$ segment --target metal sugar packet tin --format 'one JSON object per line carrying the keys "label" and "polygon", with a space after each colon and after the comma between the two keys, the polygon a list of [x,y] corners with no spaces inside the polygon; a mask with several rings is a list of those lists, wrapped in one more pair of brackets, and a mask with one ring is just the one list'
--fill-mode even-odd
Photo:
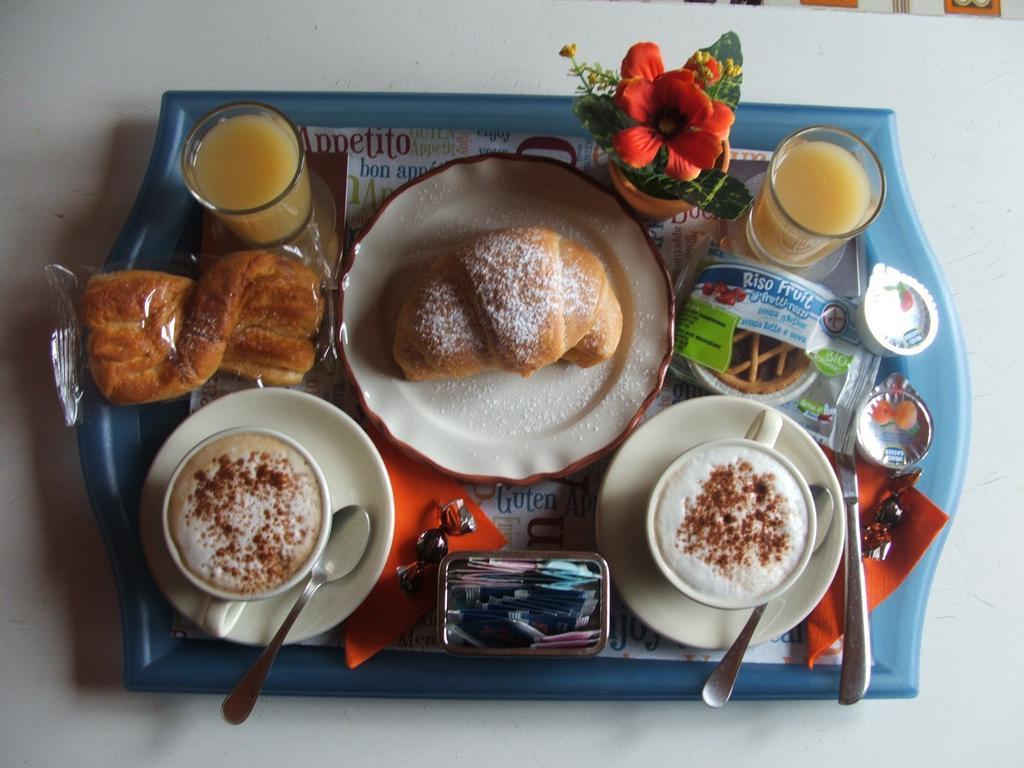
{"label": "metal sugar packet tin", "polygon": [[445,652],[463,656],[588,657],[600,653],[608,642],[610,623],[610,577],[607,561],[594,552],[524,550],[520,551],[469,551],[450,553],[439,565],[437,612],[438,644]]}

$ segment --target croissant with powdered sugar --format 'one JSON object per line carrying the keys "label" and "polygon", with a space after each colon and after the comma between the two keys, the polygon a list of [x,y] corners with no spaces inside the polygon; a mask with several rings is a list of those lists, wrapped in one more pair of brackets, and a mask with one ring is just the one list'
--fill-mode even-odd
{"label": "croissant with powdered sugar", "polygon": [[466,240],[435,261],[409,295],[398,316],[393,356],[409,380],[463,378],[492,369],[530,376],[539,369],[562,359],[585,368],[608,360],[617,349],[622,330],[622,311],[604,267],[593,253],[580,244],[544,227],[503,229],[487,232]]}

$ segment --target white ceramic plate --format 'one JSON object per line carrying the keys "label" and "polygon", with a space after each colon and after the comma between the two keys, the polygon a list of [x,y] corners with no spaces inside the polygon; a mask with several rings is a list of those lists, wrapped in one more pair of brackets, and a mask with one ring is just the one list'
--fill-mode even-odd
{"label": "white ceramic plate", "polygon": [[[674,301],[669,274],[643,226],[614,195],[581,172],[551,159],[518,155],[493,155],[454,161],[415,180],[394,193],[365,228],[352,249],[351,268],[342,281],[341,341],[347,366],[368,416],[404,451],[454,476],[473,481],[523,483],[573,472],[617,445],[634,427],[659,390],[672,352]],[[587,370],[560,361],[526,379],[508,373],[487,373],[462,380],[408,382],[392,357],[395,319],[413,280],[447,245],[475,232],[522,225],[545,225],[589,247],[605,265],[625,315],[622,339],[613,359]]]}
{"label": "white ceramic plate", "polygon": [[[145,555],[158,586],[179,613],[197,622],[204,604],[204,596],[175,567],[163,537],[161,522],[163,492],[175,467],[191,447],[212,434],[232,427],[249,426],[271,428],[290,436],[306,448],[319,463],[329,484],[332,506],[336,509],[355,502],[365,506],[371,518],[371,533],[367,548],[356,569],[350,575],[322,587],[300,614],[286,641],[298,642],[320,634],[346,619],[371,591],[383,569],[390,550],[394,527],[394,504],[390,482],[381,457],[364,431],[345,413],[320,398],[297,391],[278,388],[249,389],[220,398],[187,418],[168,438],[155,457],[143,486],[140,507],[140,525]],[[247,604],[239,619],[225,639],[246,644],[267,645],[302,591],[303,583],[281,595]]]}
{"label": "white ceramic plate", "polygon": [[[751,610],[722,610],[699,604],[679,592],[659,571],[650,554],[645,532],[645,514],[648,498],[658,478],[678,455],[704,441],[741,436],[763,406],[738,397],[708,396],[691,399],[665,409],[641,425],[624,443],[610,464],[598,496],[597,533],[599,552],[608,560],[613,585],[632,611],[658,634],[689,646],[710,649],[729,648],[749,616]],[[761,643],[786,633],[802,621],[825,595],[838,567],[845,538],[845,516],[837,509],[826,537],[799,579],[781,596],[770,603],[751,641]],[[791,419],[783,415],[784,425],[775,447],[793,462],[809,484],[818,483],[829,488],[837,505],[842,498],[837,478],[820,447]]]}

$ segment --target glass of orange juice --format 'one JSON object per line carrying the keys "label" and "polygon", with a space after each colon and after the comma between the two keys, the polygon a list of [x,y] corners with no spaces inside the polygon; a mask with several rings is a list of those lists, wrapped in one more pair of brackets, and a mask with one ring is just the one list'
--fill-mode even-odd
{"label": "glass of orange juice", "polygon": [[881,209],[886,187],[884,171],[874,151],[857,136],[840,128],[829,126],[811,126],[797,131],[786,137],[774,152],[763,183],[753,203],[746,225],[748,242],[754,254],[763,260],[798,269],[811,266],[864,230],[874,221]]}
{"label": "glass of orange juice", "polygon": [[200,118],[186,139],[181,162],[184,179],[192,195],[245,245],[266,246],[288,243],[304,232],[313,212],[310,178],[300,134],[295,125],[282,113],[270,106],[253,102],[236,102],[219,107]]}

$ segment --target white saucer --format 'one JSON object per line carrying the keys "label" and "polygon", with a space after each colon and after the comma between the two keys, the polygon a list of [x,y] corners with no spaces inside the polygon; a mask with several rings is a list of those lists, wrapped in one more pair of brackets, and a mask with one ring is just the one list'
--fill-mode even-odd
{"label": "white saucer", "polygon": [[[722,610],[698,604],[674,588],[659,571],[650,554],[645,533],[645,513],[648,497],[660,475],[675,458],[694,445],[710,440],[741,436],[763,406],[741,398],[722,396],[693,398],[665,409],[642,424],[622,445],[608,468],[599,493],[596,517],[599,552],[608,560],[613,585],[636,616],[661,635],[691,647],[718,649],[729,648],[748,618],[750,610]],[[834,513],[831,527],[820,549],[813,555],[803,574],[789,590],[770,604],[752,639],[752,644],[767,641],[788,632],[803,620],[824,596],[838,568],[845,538],[845,516]],[[775,447],[791,460],[809,484],[818,483],[829,487],[837,504],[843,499],[837,478],[825,456],[813,439],[789,417],[783,415],[784,425]]]}
{"label": "white saucer", "polygon": [[[222,397],[191,415],[171,434],[156,455],[143,486],[140,507],[140,529],[146,557],[159,588],[180,613],[197,623],[204,601],[203,593],[193,587],[173,564],[162,534],[161,511],[164,490],[174,469],[190,448],[213,433],[237,426],[255,426],[276,429],[301,443],[319,462],[328,483],[334,509],[356,502],[366,507],[371,519],[370,539],[362,559],[352,574],[321,588],[298,617],[286,641],[295,643],[318,635],[346,619],[372,590],[385,565],[392,542],[395,516],[392,490],[384,463],[369,437],[347,414],[319,397],[283,388],[249,389]],[[236,624],[224,639],[244,644],[267,645],[302,591],[302,583],[280,596],[247,604]]]}

